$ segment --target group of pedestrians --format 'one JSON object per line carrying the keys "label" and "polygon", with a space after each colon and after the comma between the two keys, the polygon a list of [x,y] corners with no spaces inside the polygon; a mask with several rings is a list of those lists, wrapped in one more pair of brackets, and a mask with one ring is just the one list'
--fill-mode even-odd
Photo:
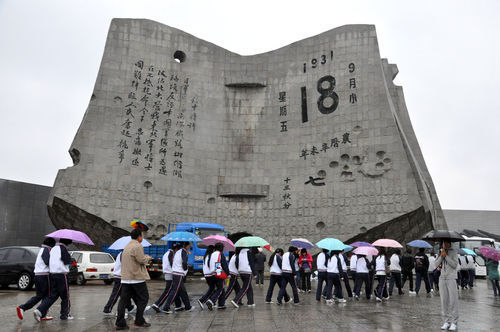
{"label": "group of pedestrians", "polygon": [[57,242],[52,238],[48,237],[43,242],[42,246],[37,255],[34,270],[34,282],[36,290],[36,295],[23,304],[16,307],[17,315],[20,320],[24,320],[24,312],[32,308],[39,303],[41,304],[33,311],[34,318],[39,322],[54,319],[48,313],[50,308],[59,298],[61,299],[60,312],[60,320],[71,320],[74,318],[70,314],[70,309],[69,286],[68,275],[72,259],[68,251],[68,246],[73,242],[68,239],[61,239]]}

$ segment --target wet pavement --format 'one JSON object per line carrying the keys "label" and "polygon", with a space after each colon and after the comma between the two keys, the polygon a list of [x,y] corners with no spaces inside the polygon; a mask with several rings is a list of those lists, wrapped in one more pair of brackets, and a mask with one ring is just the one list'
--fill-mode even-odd
{"label": "wet pavement", "polygon": [[[241,307],[235,310],[228,302],[228,308],[224,311],[201,311],[196,302],[206,288],[206,284],[198,277],[193,277],[186,285],[195,311],[175,313],[171,315],[159,314],[147,314],[145,319],[153,325],[148,329],[133,327],[132,317],[128,322],[132,330],[159,331],[321,331],[336,329],[343,331],[438,331],[442,323],[440,313],[440,300],[438,295],[394,296],[387,302],[377,304],[373,298],[370,302],[364,298],[359,301],[348,300],[346,304],[327,305],[323,302],[317,303],[314,295],[315,281],[312,293],[300,294],[301,306],[286,304],[279,306],[275,304],[264,304],[264,297],[267,290],[267,279],[263,288],[254,287],[254,291],[256,307]],[[111,291],[111,287],[97,281],[88,283],[84,286],[71,286],[71,314],[76,318],[72,321],[62,321],[58,320],[59,301],[50,309],[50,315],[55,316],[53,321],[38,323],[33,319],[32,310],[26,312],[24,321],[19,321],[16,315],[16,306],[26,301],[35,291],[22,292],[13,288],[0,290],[0,331],[113,331],[115,318],[102,316],[102,310]],[[500,297],[495,298],[490,284],[485,280],[478,280],[473,290],[459,290],[460,304],[459,331],[500,331]],[[159,296],[163,289],[164,283],[161,279],[148,282],[151,304]],[[274,301],[277,294],[275,288]]]}

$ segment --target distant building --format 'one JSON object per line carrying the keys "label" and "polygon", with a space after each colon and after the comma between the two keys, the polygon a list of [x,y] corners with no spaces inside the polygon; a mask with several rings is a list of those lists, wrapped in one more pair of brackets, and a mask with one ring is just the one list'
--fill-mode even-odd
{"label": "distant building", "polygon": [[8,180],[0,179],[0,246],[21,245],[40,245],[45,235],[55,230],[47,211],[47,203],[51,187]]}
{"label": "distant building", "polygon": [[443,210],[448,227],[451,230],[462,232],[466,230],[478,231],[479,230],[495,234],[500,235],[500,211],[464,210]]}

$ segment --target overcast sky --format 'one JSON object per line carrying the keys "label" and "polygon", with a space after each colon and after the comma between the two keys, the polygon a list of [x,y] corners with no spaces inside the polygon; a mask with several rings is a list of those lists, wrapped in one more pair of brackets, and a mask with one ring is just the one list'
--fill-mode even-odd
{"label": "overcast sky", "polygon": [[103,0],[67,1],[45,1],[0,0],[0,178],[52,186],[58,170],[72,165],[68,150],[86,109],[98,71],[110,22],[113,17],[147,18],[175,27],[237,53],[245,55],[265,52],[345,24],[376,24],[381,56],[398,65],[400,72],[394,82],[403,86],[412,123],[437,190],[443,208],[500,210],[500,93],[498,81],[500,77],[500,1],[411,1],[335,1],[279,1],[275,0],[229,1],[109,1]]}

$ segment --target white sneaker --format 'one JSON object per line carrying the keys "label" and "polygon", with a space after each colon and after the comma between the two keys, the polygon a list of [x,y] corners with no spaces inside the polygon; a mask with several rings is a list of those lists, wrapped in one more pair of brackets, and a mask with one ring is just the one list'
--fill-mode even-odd
{"label": "white sneaker", "polygon": [[253,304],[247,304],[248,307],[254,307],[257,305]]}
{"label": "white sneaker", "polygon": [[201,310],[204,310],[204,304],[199,300],[197,300],[199,307],[200,305]]}
{"label": "white sneaker", "polygon": [[233,300],[231,300],[231,304],[236,308],[239,308],[239,305]]}
{"label": "white sneaker", "polygon": [[409,291],[409,295],[416,295],[416,292],[414,291]]}
{"label": "white sneaker", "polygon": [[42,316],[40,311],[37,309],[36,308],[33,312],[33,313],[35,320],[38,320],[36,321],[40,322]]}
{"label": "white sneaker", "polygon": [[441,330],[448,330],[448,329],[450,326],[450,324],[446,322],[447,323],[445,323],[441,326]]}
{"label": "white sneaker", "polygon": [[378,302],[382,302],[382,299],[378,297],[376,297],[376,301]]}
{"label": "white sneaker", "polygon": [[289,303],[292,302],[292,298],[288,298],[290,299],[287,301],[285,299],[285,303]]}
{"label": "white sneaker", "polygon": [[113,316],[116,315],[112,312],[103,312],[103,315],[106,316]]}
{"label": "white sneaker", "polygon": [[74,320],[74,317],[72,315],[68,315],[65,320]]}
{"label": "white sneaker", "polygon": [[383,297],[383,300],[388,301],[389,299],[389,297],[385,297],[384,299]]}
{"label": "white sneaker", "polygon": [[331,299],[327,299],[326,302],[326,304],[333,304],[334,302],[335,301]]}
{"label": "white sneaker", "polygon": [[147,311],[149,307],[149,309],[152,309],[156,312],[158,313],[162,310],[157,306],[159,305],[154,304],[152,305],[151,306],[146,308]]}
{"label": "white sneaker", "polygon": [[127,312],[129,313],[133,313],[137,310],[137,306],[134,304],[132,309]]}
{"label": "white sneaker", "polygon": [[337,302],[340,303],[346,303],[347,301],[346,300],[342,298],[343,299],[338,299]]}
{"label": "white sneaker", "polygon": [[266,304],[272,304],[275,302],[271,301],[265,301]]}
{"label": "white sneaker", "polygon": [[451,331],[457,331],[458,328],[456,324],[452,323],[448,330]]}

